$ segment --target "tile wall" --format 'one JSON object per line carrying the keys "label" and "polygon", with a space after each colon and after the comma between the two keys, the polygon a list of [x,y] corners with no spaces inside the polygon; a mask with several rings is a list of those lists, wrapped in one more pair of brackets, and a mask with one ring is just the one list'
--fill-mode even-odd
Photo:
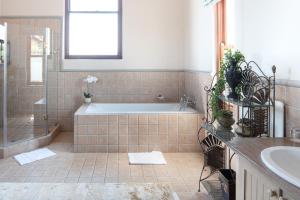
{"label": "tile wall", "polygon": [[83,115],[77,114],[75,118],[74,147],[74,152],[86,153],[84,152],[110,153],[145,152],[157,150],[164,152],[196,152],[200,150],[200,147],[197,142],[197,134],[199,127],[200,114],[141,114],[137,115],[133,114],[127,115]]}
{"label": "tile wall", "polygon": [[100,80],[89,89],[93,95],[93,101],[101,103],[148,103],[157,102],[156,97],[160,94],[164,95],[167,102],[178,102],[184,91],[184,72],[60,72],[58,75],[58,113],[59,121],[64,131],[73,131],[73,116],[75,112],[83,103],[83,93],[88,88],[82,80],[89,75],[94,75]]}

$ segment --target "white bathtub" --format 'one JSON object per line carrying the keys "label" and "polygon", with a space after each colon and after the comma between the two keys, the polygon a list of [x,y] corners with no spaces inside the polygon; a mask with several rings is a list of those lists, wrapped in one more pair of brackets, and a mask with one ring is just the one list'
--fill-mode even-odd
{"label": "white bathtub", "polygon": [[200,148],[196,138],[200,125],[200,114],[195,110],[191,108],[187,108],[183,111],[180,110],[180,105],[175,103],[157,104],[107,104],[94,103],[82,105],[75,114],[74,119],[74,152],[85,153],[118,153],[155,151],[170,152],[199,152]]}
{"label": "white bathtub", "polygon": [[130,114],[151,113],[197,113],[197,111],[189,107],[183,110],[180,110],[180,104],[176,103],[159,103],[137,104],[134,103],[130,104],[109,104],[93,103],[88,105],[84,105],[75,113],[78,114],[84,115],[111,114]]}

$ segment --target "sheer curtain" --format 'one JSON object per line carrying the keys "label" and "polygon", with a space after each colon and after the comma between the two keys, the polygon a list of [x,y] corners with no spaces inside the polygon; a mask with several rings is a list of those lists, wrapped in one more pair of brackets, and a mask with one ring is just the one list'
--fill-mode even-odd
{"label": "sheer curtain", "polygon": [[214,5],[220,1],[221,0],[202,0],[204,6],[209,6]]}

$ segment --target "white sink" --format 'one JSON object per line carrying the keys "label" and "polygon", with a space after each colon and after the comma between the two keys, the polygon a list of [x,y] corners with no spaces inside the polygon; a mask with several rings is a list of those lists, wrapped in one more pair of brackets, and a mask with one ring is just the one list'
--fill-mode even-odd
{"label": "white sink", "polygon": [[300,188],[300,147],[276,146],[278,147],[274,147],[268,148],[266,149],[261,152],[261,158],[263,162],[269,169],[282,178],[287,181],[296,186]]}

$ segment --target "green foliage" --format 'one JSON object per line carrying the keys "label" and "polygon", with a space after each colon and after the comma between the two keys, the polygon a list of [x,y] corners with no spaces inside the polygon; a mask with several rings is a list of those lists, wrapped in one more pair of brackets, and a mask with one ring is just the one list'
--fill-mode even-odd
{"label": "green foliage", "polygon": [[238,50],[234,51],[231,49],[226,49],[225,53],[224,54],[224,58],[221,64],[222,64],[223,67],[225,67],[225,70],[231,66],[236,66],[234,67],[239,68],[238,64],[243,61],[245,61],[245,56],[239,51]]}
{"label": "green foliage", "polygon": [[220,100],[219,98],[221,94],[222,94],[225,89],[226,80],[225,77],[225,69],[222,64],[219,74],[217,82],[212,89],[210,104],[210,105],[212,109],[212,114],[214,118],[218,118],[218,117],[223,115],[223,113],[221,109],[220,108]]}
{"label": "green foliage", "polygon": [[[220,70],[218,74],[218,80],[214,86],[212,90],[211,96],[210,105],[212,109],[212,114],[215,119],[222,116],[227,116],[231,115],[232,117],[232,112],[225,110],[224,110],[220,108],[220,104],[221,102],[219,97],[220,97],[225,89],[226,81],[225,74],[228,69],[232,66],[236,66],[237,70],[241,70],[238,64],[241,62],[245,61],[245,58],[243,54],[239,51],[234,51],[231,49],[226,49],[226,51],[224,55],[224,59],[221,62],[221,66]],[[241,85],[239,85],[236,89],[237,95],[238,93],[240,97],[241,91]]]}
{"label": "green foliage", "polygon": [[89,93],[85,92],[84,93],[84,97],[87,98],[91,98],[93,95]]}

